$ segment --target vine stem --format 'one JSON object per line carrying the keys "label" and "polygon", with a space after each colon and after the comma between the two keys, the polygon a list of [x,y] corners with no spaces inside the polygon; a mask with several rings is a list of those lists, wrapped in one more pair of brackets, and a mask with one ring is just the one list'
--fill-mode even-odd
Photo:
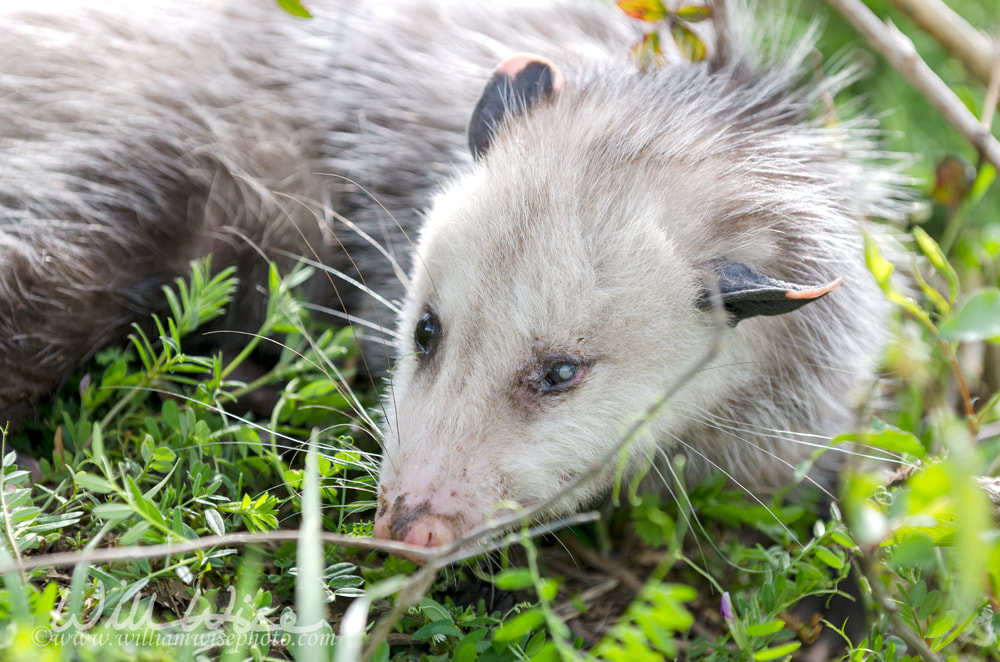
{"label": "vine stem", "polygon": [[862,554],[858,557],[861,571],[871,588],[872,597],[888,615],[894,627],[894,631],[926,662],[944,662],[943,658],[935,652],[931,650],[924,639],[903,621],[896,603],[888,594],[880,582],[869,559],[868,554]]}

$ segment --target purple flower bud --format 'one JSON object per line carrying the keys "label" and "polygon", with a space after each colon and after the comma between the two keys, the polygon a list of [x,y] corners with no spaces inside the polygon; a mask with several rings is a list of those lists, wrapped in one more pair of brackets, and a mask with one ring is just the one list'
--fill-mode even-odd
{"label": "purple flower bud", "polygon": [[89,385],[90,381],[90,374],[86,373],[80,381],[79,386],[79,390],[82,392],[86,390]]}
{"label": "purple flower bud", "polygon": [[720,610],[724,619],[729,623],[735,622],[735,618],[730,595],[728,592],[723,592],[722,597]]}

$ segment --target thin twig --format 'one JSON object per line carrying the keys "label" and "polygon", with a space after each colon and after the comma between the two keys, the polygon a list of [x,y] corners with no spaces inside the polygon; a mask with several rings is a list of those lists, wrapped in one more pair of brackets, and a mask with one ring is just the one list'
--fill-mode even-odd
{"label": "thin twig", "polygon": [[918,28],[932,37],[949,53],[961,61],[965,69],[973,76],[985,85],[989,84],[998,59],[997,40],[972,26],[940,0],[892,0],[893,4],[913,22]]}
{"label": "thin twig", "polygon": [[985,160],[1000,168],[1000,143],[937,75],[918,55],[911,40],[901,32],[890,22],[883,22],[859,0],[828,0],[865,38],[873,48],[880,52],[898,72],[912,84],[944,118],[970,142]]}
{"label": "thin twig", "polygon": [[984,102],[984,110],[981,124],[988,130],[990,129],[1000,96],[1000,26],[998,26],[997,33],[997,37],[993,42],[993,68],[988,82],[986,98]]}
{"label": "thin twig", "polygon": [[[237,533],[218,536],[207,536],[190,540],[143,546],[138,545],[29,556],[10,563],[0,564],[0,576],[11,572],[28,570],[45,567],[58,567],[73,566],[83,563],[108,563],[157,558],[219,547],[226,547],[299,540],[301,532],[297,529],[272,531],[263,533]],[[399,542],[362,537],[357,537],[325,532],[321,535],[323,543],[342,545],[389,552],[395,554],[405,554],[411,558],[432,555],[426,548]]]}

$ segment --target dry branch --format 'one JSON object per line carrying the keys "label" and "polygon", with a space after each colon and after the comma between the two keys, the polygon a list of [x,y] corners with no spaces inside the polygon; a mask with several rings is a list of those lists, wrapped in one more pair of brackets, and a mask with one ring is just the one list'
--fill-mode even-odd
{"label": "dry branch", "polygon": [[939,0],[892,0],[893,4],[912,21],[918,28],[932,37],[948,52],[960,60],[967,71],[985,85],[989,85],[993,72],[1000,59],[1000,44],[985,33],[973,27],[959,15]]}
{"label": "dry branch", "polygon": [[899,73],[911,83],[928,101],[985,159],[996,167],[1000,169],[1000,143],[937,75],[918,55],[911,40],[890,22],[884,22],[874,14],[859,0],[828,0],[865,38],[873,48],[879,51]]}

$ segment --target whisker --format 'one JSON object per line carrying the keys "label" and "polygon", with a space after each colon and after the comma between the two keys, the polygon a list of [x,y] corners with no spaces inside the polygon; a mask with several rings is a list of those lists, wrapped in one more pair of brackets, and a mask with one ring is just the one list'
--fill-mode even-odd
{"label": "whisker", "polygon": [[794,542],[798,542],[798,538],[770,508],[751,490],[738,480],[728,471],[705,454],[678,436],[673,434],[669,436],[682,446],[688,451],[698,456],[715,469],[720,472],[746,493],[749,497],[768,512]]}
{"label": "whisker", "polygon": [[317,260],[295,255],[287,251],[281,250],[277,250],[276,252],[289,257],[295,258],[308,265],[321,270],[336,277],[345,282],[352,285],[375,301],[382,304],[395,314],[401,313],[398,305],[386,299],[373,289],[342,272]]}
{"label": "whisker", "polygon": [[[876,461],[889,461],[906,466],[912,465],[901,454],[855,442],[853,446],[867,449],[871,452],[878,451],[881,455],[868,454],[843,445],[830,444],[830,437],[826,435],[771,428],[729,418],[708,411],[693,405],[691,407],[699,409],[699,417],[684,413],[680,414],[691,420],[702,423],[721,432],[731,433],[742,441],[746,441],[734,433],[749,432],[764,438],[790,442],[794,444]],[[818,441],[807,441],[811,439]]]}
{"label": "whisker", "polygon": [[[323,210],[331,216],[344,224],[358,236],[368,243],[387,259],[392,267],[397,278],[407,292],[410,288],[409,280],[395,257],[391,252],[393,245],[390,241],[384,242],[390,247],[387,249],[354,223],[328,206],[323,206]],[[355,180],[338,173],[316,173],[319,175],[339,179],[356,187],[370,199],[389,217],[412,249],[415,245],[403,226],[395,217],[390,210],[386,208],[375,194]]]}
{"label": "whisker", "polygon": [[317,370],[330,377],[331,371],[336,379],[330,379],[337,390],[351,405],[351,411],[359,417],[359,419],[374,430],[377,426],[367,412],[334,363],[316,346],[314,340],[298,325],[297,330],[315,351],[317,356],[322,358],[325,364],[321,366],[300,352],[277,340],[256,333],[237,331],[212,331],[205,334],[227,333],[250,336],[276,345],[291,352],[300,358],[307,361]]}
{"label": "whisker", "polygon": [[[318,219],[332,217],[341,222],[365,240],[370,243],[386,257],[393,269],[394,273],[405,289],[408,285],[394,256],[380,248],[374,240],[348,219],[334,210],[328,205],[299,196],[281,192],[270,192],[274,198],[284,198],[292,201],[309,211]],[[316,263],[323,268],[332,289],[342,310],[347,311],[348,307],[331,273],[325,269],[325,266],[317,251],[291,214],[285,211],[286,220],[293,226],[304,244],[312,254]],[[334,231],[333,236],[342,251],[361,278],[360,283],[352,279],[348,280],[370,296],[375,292],[365,282],[361,271],[350,252]],[[367,374],[372,375],[366,356],[362,353],[360,358]],[[377,309],[375,311],[377,326],[383,327]],[[386,364],[390,362],[388,353],[386,349]],[[321,209],[325,214],[318,214],[315,209]],[[373,378],[371,387],[378,388]],[[305,256],[296,256],[297,259],[306,260]],[[386,211],[395,223],[395,219],[386,209]],[[381,206],[380,201],[372,199]]]}
{"label": "whisker", "polygon": [[[236,421],[223,430],[245,426],[266,433],[276,440],[280,439],[283,443],[273,442],[268,445],[273,448],[291,452],[306,452],[306,441],[281,433],[265,425],[228,411],[220,405],[207,403],[184,394],[153,387],[120,386],[111,388],[130,391],[138,390],[170,397],[208,410],[218,414],[226,421]],[[320,444],[320,448],[331,462],[338,463],[333,458],[335,453],[347,450],[372,463],[343,463],[344,467],[364,470],[373,481],[377,467],[378,454],[366,452],[355,447],[347,448],[330,444]],[[210,443],[226,446],[243,446],[246,442],[231,440],[213,439]],[[358,484],[357,490],[375,492],[374,485],[354,480]],[[324,428],[320,433],[345,426],[341,424]],[[181,450],[195,449],[197,445],[188,445]]]}
{"label": "whisker", "polygon": [[[351,324],[361,326],[375,331],[381,336],[388,336],[393,340],[399,340],[399,334],[394,330],[380,326],[368,320],[325,306],[306,302],[302,305],[306,309],[327,315],[347,321]],[[379,342],[387,345],[391,345],[391,341],[377,336],[366,336],[365,340],[369,342]]]}

